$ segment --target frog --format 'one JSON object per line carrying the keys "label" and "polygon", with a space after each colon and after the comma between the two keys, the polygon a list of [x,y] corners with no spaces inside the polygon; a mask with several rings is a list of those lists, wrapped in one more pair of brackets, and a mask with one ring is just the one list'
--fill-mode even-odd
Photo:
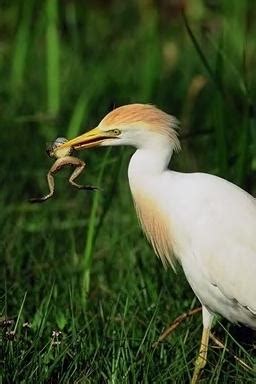
{"label": "frog", "polygon": [[63,137],[59,137],[47,147],[46,151],[49,157],[57,159],[54,163],[47,174],[47,180],[49,188],[49,193],[41,197],[30,198],[29,200],[31,203],[44,202],[53,197],[55,189],[54,175],[62,169],[67,166],[74,167],[74,170],[68,180],[71,185],[80,190],[88,190],[92,191],[99,190],[99,188],[95,186],[89,185],[82,185],[75,182],[75,180],[83,171],[86,165],[84,161],[74,156],[74,150],[72,147],[58,148],[63,144],[69,140]]}

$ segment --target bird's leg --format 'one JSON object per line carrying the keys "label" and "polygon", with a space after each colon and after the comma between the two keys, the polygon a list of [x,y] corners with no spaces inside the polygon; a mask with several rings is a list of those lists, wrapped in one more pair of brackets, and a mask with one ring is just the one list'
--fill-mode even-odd
{"label": "bird's leg", "polygon": [[46,195],[41,197],[42,198],[32,198],[31,197],[30,202],[43,202],[47,200],[53,196],[54,192],[54,178],[52,174],[52,167],[51,169],[47,175],[47,179],[50,192]]}
{"label": "bird's leg", "polygon": [[208,328],[203,328],[203,330],[200,347],[199,354],[195,362],[195,366],[192,379],[191,384],[195,384],[197,383],[200,376],[201,371],[205,366],[207,359],[208,344],[209,338],[210,329]]}
{"label": "bird's leg", "polygon": [[95,186],[87,185],[82,185],[78,184],[74,181],[81,173],[85,167],[85,163],[82,161],[80,159],[78,164],[72,164],[76,167],[75,169],[71,175],[69,179],[69,183],[75,187],[79,189],[91,190],[95,190],[99,189]]}
{"label": "bird's leg", "polygon": [[206,366],[208,348],[210,332],[212,322],[213,318],[213,316],[203,305],[202,309],[203,317],[203,330],[200,347],[199,352],[199,354],[196,360],[195,365],[193,376],[191,382],[191,384],[195,384],[197,383],[200,376],[202,369]]}

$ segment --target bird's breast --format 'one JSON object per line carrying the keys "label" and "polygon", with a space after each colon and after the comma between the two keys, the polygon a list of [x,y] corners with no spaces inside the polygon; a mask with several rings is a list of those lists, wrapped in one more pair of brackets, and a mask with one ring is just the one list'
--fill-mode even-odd
{"label": "bird's breast", "polygon": [[157,199],[157,198],[139,190],[133,190],[132,192],[134,203],[138,218],[141,224],[143,230],[146,236],[151,243],[155,252],[161,259],[164,265],[170,264],[174,269],[175,265],[175,258],[173,254],[173,242],[171,226],[171,221],[169,215],[165,211],[163,207]]}

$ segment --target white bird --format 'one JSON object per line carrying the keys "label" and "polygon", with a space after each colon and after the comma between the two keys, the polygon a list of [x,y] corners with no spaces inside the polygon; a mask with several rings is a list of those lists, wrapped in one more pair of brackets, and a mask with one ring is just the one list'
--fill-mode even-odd
{"label": "white bird", "polygon": [[156,254],[160,257],[164,265],[170,264],[174,268],[176,262],[180,263],[191,287],[202,304],[203,330],[199,353],[195,366],[192,383],[196,383],[206,362],[209,336],[214,314],[219,314],[234,323],[240,323],[255,329],[256,325],[256,203],[252,196],[237,186],[219,177],[204,173],[181,173],[167,169],[173,152],[181,149],[177,133],[178,124],[176,118],[151,105],[143,104],[132,104],[119,107],[107,114],[96,128],[69,141],[63,145],[79,149],[97,146],[120,145],[131,145],[137,149],[131,158],[128,171],[129,183],[139,221]]}

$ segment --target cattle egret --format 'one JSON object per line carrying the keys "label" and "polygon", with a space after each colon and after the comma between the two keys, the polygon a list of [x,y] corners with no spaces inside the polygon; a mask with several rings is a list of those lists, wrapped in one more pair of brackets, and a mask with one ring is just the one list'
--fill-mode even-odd
{"label": "cattle egret", "polygon": [[192,383],[196,383],[206,362],[209,336],[214,314],[219,314],[234,323],[240,323],[256,329],[256,205],[253,197],[237,186],[219,177],[204,173],[181,173],[169,170],[168,165],[173,153],[181,148],[177,133],[177,119],[152,105],[132,104],[119,107],[107,114],[96,128],[69,141],[61,147],[68,145],[76,149],[82,149],[95,146],[122,145],[132,145],[137,149],[131,158],[128,170],[129,184],[140,223],[155,252],[161,259],[164,265],[170,264],[175,269],[175,262],[179,262],[192,289],[202,304],[203,330],[199,353],[195,366]]}

